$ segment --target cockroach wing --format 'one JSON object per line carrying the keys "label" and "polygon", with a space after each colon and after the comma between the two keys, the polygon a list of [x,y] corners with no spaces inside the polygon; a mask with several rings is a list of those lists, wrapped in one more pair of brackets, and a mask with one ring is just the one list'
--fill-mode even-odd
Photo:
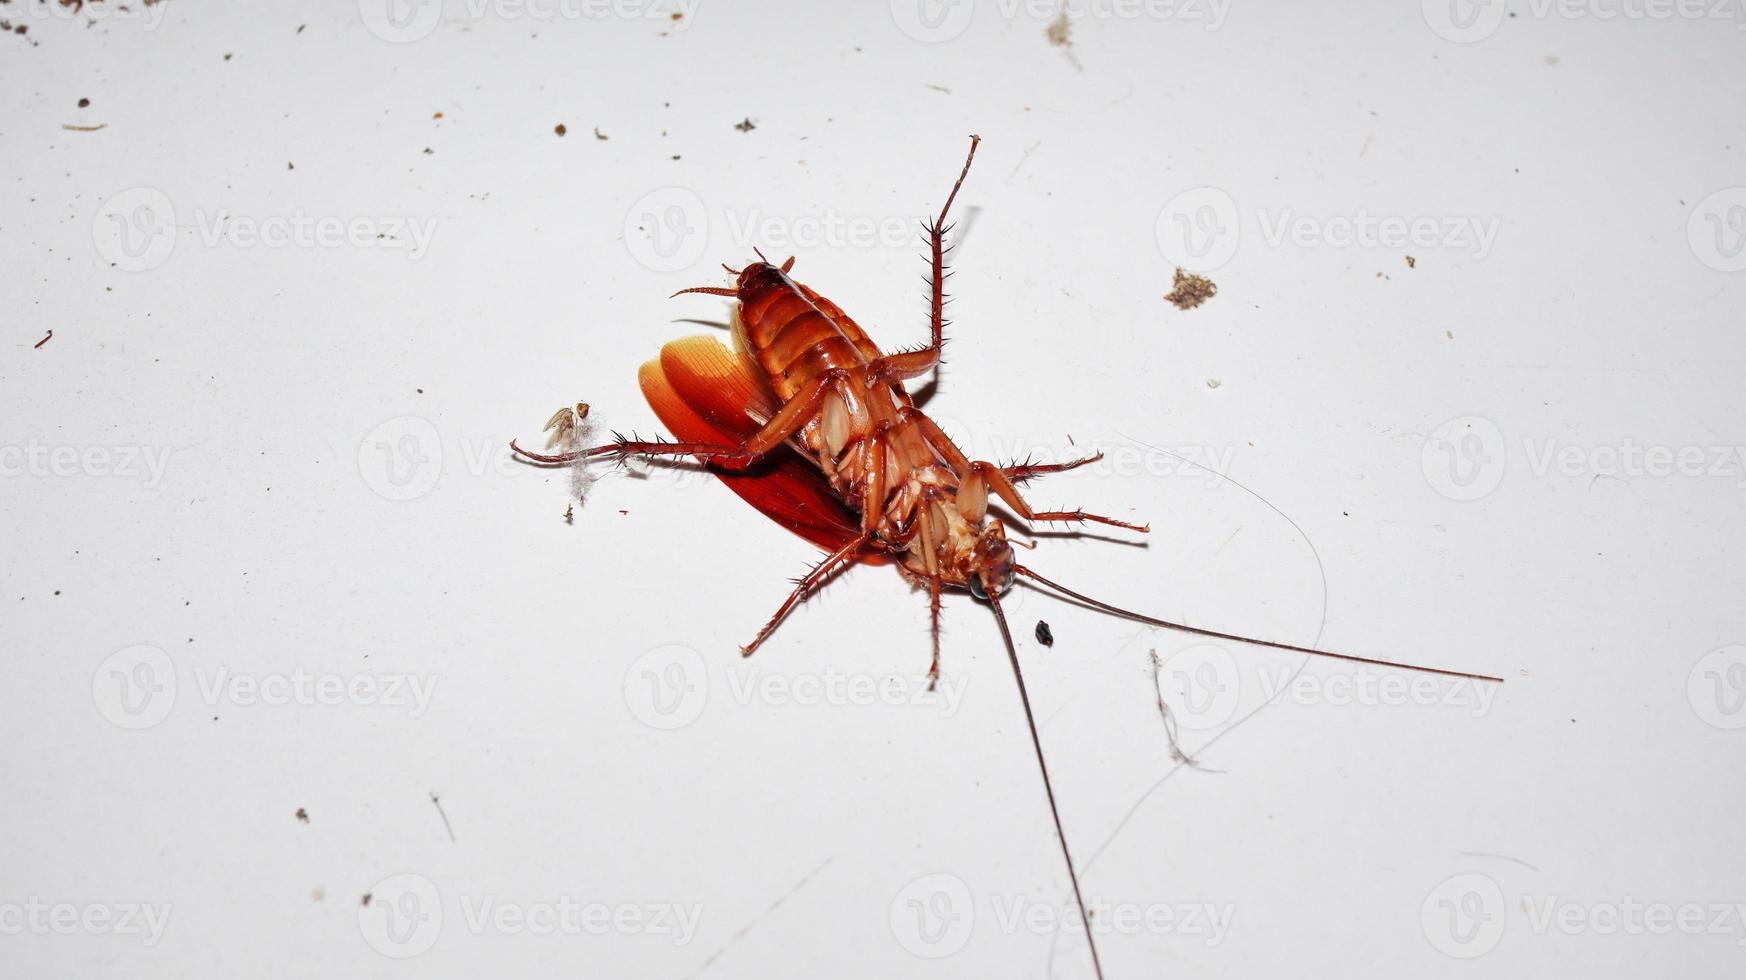
{"label": "cockroach wing", "polygon": [[[739,445],[778,410],[778,402],[754,368],[711,336],[697,336],[666,343],[657,359],[644,363],[638,377],[646,400],[673,436],[682,441]],[[818,468],[790,447],[782,446],[745,471],[713,470],[727,487],[774,521],[827,550],[837,550],[859,535],[858,517],[838,498]]]}

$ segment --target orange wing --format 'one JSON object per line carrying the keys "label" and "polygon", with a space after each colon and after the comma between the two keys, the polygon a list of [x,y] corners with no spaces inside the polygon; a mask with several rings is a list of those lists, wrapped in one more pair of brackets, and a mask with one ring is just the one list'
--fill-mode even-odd
{"label": "orange wing", "polygon": [[[778,405],[766,383],[740,358],[711,336],[696,336],[667,343],[657,359],[644,363],[638,375],[643,394],[661,421],[678,440],[738,445],[777,411]],[[786,445],[767,455],[759,464],[745,471],[712,470],[731,490],[767,516],[810,541],[829,550],[839,549],[859,535],[858,516],[843,504],[814,464]]]}

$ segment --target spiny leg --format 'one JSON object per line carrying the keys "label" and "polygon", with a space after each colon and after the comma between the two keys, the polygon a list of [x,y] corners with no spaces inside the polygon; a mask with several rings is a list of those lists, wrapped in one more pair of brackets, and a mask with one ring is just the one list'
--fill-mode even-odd
{"label": "spiny leg", "polygon": [[[882,506],[869,506],[863,511],[861,535],[829,555],[798,582],[795,590],[749,645],[742,647],[742,654],[748,656],[755,650],[794,606],[805,599],[813,589],[833,572],[836,566],[852,559],[855,553],[872,541],[879,528]],[[861,444],[861,465],[866,476],[866,501],[882,501],[886,482],[886,457],[885,446],[887,427],[882,426],[869,435]]]}
{"label": "spiny leg", "polygon": [[796,604],[802,601],[840,566],[851,562],[856,554],[870,540],[869,535],[862,534],[828,555],[798,581],[794,590],[749,644],[741,648],[742,655],[749,657],[774,630]]}
{"label": "spiny leg", "polygon": [[929,286],[931,299],[930,344],[920,349],[895,353],[875,360],[868,371],[870,383],[882,380],[909,380],[926,372],[938,363],[944,340],[943,331],[946,324],[943,314],[945,300],[944,281],[946,277],[944,237],[952,229],[944,222],[970,168],[980,137],[972,134],[970,149],[962,169],[937,219],[924,228],[929,236],[932,271]]}
{"label": "spiny leg", "polygon": [[983,461],[971,462],[933,421],[920,411],[906,408],[899,413],[900,419],[915,425],[931,446],[941,453],[963,482],[959,491],[960,500],[980,500],[990,489],[1026,521],[1093,522],[1141,532],[1149,532],[1149,526],[1143,526],[1081,511],[1036,511],[1027,503],[1002,468]]}
{"label": "spiny leg", "polygon": [[1001,468],[1008,479],[1017,482],[1043,475],[1064,472],[1101,460],[1103,455],[1102,451],[1096,451],[1092,455],[1064,463],[1033,463],[1028,460],[1023,463],[1007,466]]}
{"label": "spiny leg", "polygon": [[818,375],[778,410],[762,428],[736,447],[710,443],[627,440],[621,437],[612,443],[558,455],[543,455],[523,449],[513,441],[510,448],[520,456],[541,463],[568,463],[585,457],[614,456],[622,459],[632,455],[653,456],[692,455],[714,464],[732,468],[744,468],[787,441],[818,413],[824,399],[837,386],[845,383],[850,377],[848,371],[837,369]]}
{"label": "spiny leg", "polygon": [[1149,531],[1149,525],[1139,525],[1079,510],[1065,511],[1036,511],[1024,499],[1013,482],[1002,469],[990,463],[979,461],[971,464],[972,478],[979,475],[987,481],[988,487],[1026,521],[1085,522],[1098,523],[1144,533]]}

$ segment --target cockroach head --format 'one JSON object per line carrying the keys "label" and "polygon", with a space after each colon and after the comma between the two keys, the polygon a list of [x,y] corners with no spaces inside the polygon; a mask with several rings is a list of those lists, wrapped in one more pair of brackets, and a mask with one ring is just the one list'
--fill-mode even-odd
{"label": "cockroach head", "polygon": [[1012,587],[1014,580],[1014,555],[1010,544],[1005,537],[1003,524],[1000,520],[991,518],[979,536],[974,551],[974,569],[968,580],[968,588],[977,599],[986,600],[990,592],[997,596],[1004,596]]}

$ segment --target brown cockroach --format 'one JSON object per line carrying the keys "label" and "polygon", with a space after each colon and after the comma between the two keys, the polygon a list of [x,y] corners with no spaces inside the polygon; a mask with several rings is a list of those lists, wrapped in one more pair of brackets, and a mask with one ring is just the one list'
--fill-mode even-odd
{"label": "brown cockroach", "polygon": [[598,457],[692,456],[712,469],[727,486],[763,513],[827,550],[741,652],[749,657],[793,608],[838,571],[861,561],[884,556],[929,597],[932,639],[931,679],[939,670],[941,594],[945,590],[967,591],[990,606],[1001,631],[1098,978],[1103,974],[1074,862],[1065,836],[1027,689],[1000,599],[1020,577],[1102,611],[1150,625],[1272,649],[1496,683],[1500,678],[1313,649],[1164,621],[1102,602],[1058,584],[1016,561],[1003,521],[989,512],[993,496],[1025,522],[1099,523],[1144,534],[1148,527],[1078,510],[1036,510],[1018,491],[1019,482],[1096,462],[1101,452],[1067,462],[1006,465],[969,459],[915,403],[903,384],[937,366],[944,342],[946,219],[971,166],[980,137],[972,135],[968,157],[938,217],[924,225],[930,248],[930,343],[886,355],[839,306],[790,277],[794,258],[774,266],[762,256],[736,271],[734,287],[698,286],[674,294],[700,293],[736,299],[732,352],[710,336],[672,341],[640,369],[639,380],[647,401],[678,441],[616,437],[611,443],[549,456],[510,446],[527,461],[563,465]]}

